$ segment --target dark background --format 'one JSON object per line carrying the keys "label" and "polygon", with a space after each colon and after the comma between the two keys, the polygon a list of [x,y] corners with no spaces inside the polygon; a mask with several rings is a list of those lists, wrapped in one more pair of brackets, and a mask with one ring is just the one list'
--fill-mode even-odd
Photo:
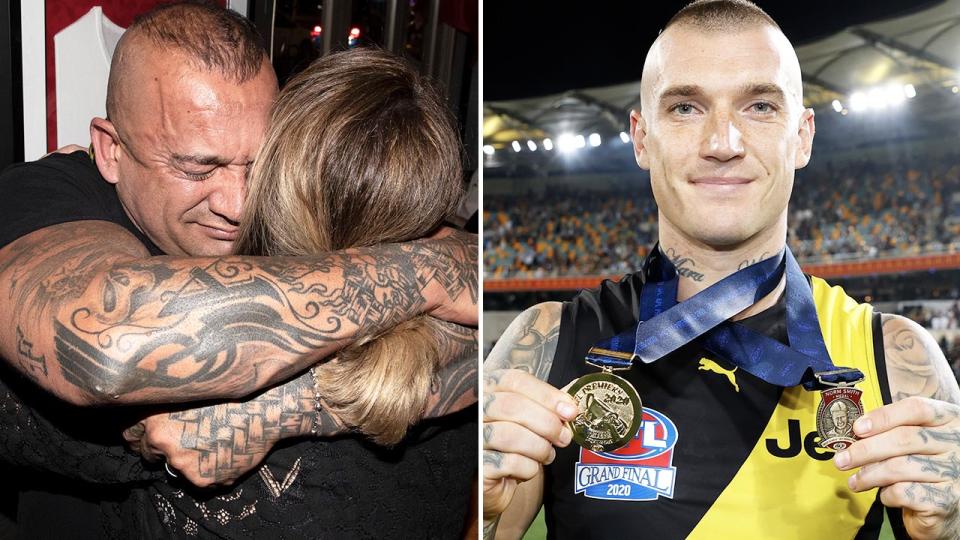
{"label": "dark background", "polygon": [[[483,5],[484,31],[484,101],[496,101],[541,96],[579,88],[603,86],[640,80],[644,56],[664,24],[688,2],[675,0],[651,2],[633,1],[605,2],[602,10],[594,9],[592,2],[530,0],[486,0]],[[848,27],[923,10],[941,2],[926,0],[842,0],[842,9],[837,10],[838,0],[760,1],[755,2],[777,21],[795,47],[825,37]],[[529,76],[532,71],[539,75],[535,80]]]}

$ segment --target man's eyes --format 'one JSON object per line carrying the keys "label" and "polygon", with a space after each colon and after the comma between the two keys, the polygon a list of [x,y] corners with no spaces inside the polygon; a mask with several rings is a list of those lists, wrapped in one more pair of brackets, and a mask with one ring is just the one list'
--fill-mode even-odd
{"label": "man's eyes", "polygon": [[[759,101],[749,105],[748,110],[750,112],[763,115],[773,114],[779,110],[775,104],[765,101]],[[672,113],[682,116],[694,115],[698,110],[694,104],[687,102],[681,102],[671,106],[668,110]]]}
{"label": "man's eyes", "polygon": [[777,107],[773,103],[767,102],[756,102],[751,105],[750,108],[751,111],[761,114],[769,114],[773,113],[777,111]]}
{"label": "man's eyes", "polygon": [[670,107],[669,111],[682,115],[688,115],[692,114],[697,111],[693,104],[685,102],[680,102]]}
{"label": "man's eyes", "polygon": [[206,171],[182,171],[190,180],[197,181],[202,181],[207,179],[212,176],[216,169],[217,168],[213,168]]}

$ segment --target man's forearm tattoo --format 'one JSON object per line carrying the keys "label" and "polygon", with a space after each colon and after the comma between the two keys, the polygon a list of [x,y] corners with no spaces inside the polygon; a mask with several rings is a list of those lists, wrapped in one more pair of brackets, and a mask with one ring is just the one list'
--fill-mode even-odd
{"label": "man's forearm tattoo", "polygon": [[17,339],[17,346],[20,363],[23,372],[35,380],[39,379],[47,376],[47,368],[45,356],[41,354],[36,356],[33,351],[34,344],[24,336],[22,329],[18,326],[16,329]]}
{"label": "man's forearm tattoo", "polygon": [[[191,399],[241,396],[290,376],[350,342],[355,336],[375,334],[423,311],[427,301],[423,290],[435,281],[451,296],[470,286],[475,299],[476,257],[472,237],[454,236],[437,241],[378,246],[301,258],[226,257],[201,259],[143,258],[131,263],[107,264],[118,256],[91,245],[89,238],[108,225],[82,221],[70,228],[56,227],[34,248],[20,246],[7,268],[16,268],[14,294],[20,293],[18,319],[49,309],[54,315],[55,357],[63,377],[86,394],[98,399],[131,395],[139,402],[168,402]],[[441,250],[467,257],[465,261],[438,264],[438,244]]]}
{"label": "man's forearm tattoo", "polygon": [[440,346],[441,356],[446,362],[440,369],[432,384],[425,417],[438,417],[476,402],[478,393],[478,338],[476,330],[451,323],[441,321]]}
{"label": "man's forearm tattoo", "polygon": [[180,442],[182,449],[193,450],[197,453],[198,469],[203,477],[218,481],[228,478],[232,479],[256,466],[277,441],[288,438],[312,435],[314,424],[319,426],[319,435],[331,435],[344,431],[333,417],[316,409],[312,375],[308,372],[293,380],[269,390],[245,402],[224,403],[193,409],[168,413],[168,418],[184,425]]}
{"label": "man's forearm tattoo", "polygon": [[434,251],[443,255],[446,260],[453,261],[448,267],[436,268],[430,264],[430,260],[424,260],[418,259],[426,255],[421,253],[414,256],[414,265],[433,270],[420,275],[421,285],[425,288],[433,279],[442,286],[450,298],[456,298],[466,291],[473,304],[477,303],[479,292],[477,266],[477,245],[457,241],[453,238],[447,237]]}

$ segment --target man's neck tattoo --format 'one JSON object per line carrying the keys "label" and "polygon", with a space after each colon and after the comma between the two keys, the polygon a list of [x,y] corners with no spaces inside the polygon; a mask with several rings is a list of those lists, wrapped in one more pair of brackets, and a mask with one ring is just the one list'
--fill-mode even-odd
{"label": "man's neck tattoo", "polygon": [[702,282],[704,279],[704,274],[695,270],[696,264],[694,260],[688,257],[684,257],[680,255],[672,248],[667,248],[663,253],[674,265],[679,276],[687,278],[697,282]]}
{"label": "man's neck tattoo", "polygon": [[742,261],[738,266],[736,270],[741,270],[768,258],[770,257],[768,252],[764,251],[759,257]]}

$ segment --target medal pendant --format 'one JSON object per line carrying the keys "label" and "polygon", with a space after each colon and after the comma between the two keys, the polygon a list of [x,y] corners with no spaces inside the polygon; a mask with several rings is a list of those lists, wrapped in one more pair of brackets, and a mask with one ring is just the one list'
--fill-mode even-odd
{"label": "medal pendant", "polygon": [[579,377],[567,391],[577,401],[580,414],[568,424],[573,431],[573,440],[583,447],[595,452],[608,452],[622,447],[629,443],[639,430],[642,419],[642,405],[640,397],[632,385],[625,379],[614,374],[607,369],[600,373],[593,373]]}
{"label": "medal pendant", "polygon": [[819,446],[841,452],[854,443],[857,439],[853,432],[853,424],[864,412],[861,402],[862,391],[852,386],[838,386],[821,391],[822,399],[817,411],[817,431],[820,437]]}

